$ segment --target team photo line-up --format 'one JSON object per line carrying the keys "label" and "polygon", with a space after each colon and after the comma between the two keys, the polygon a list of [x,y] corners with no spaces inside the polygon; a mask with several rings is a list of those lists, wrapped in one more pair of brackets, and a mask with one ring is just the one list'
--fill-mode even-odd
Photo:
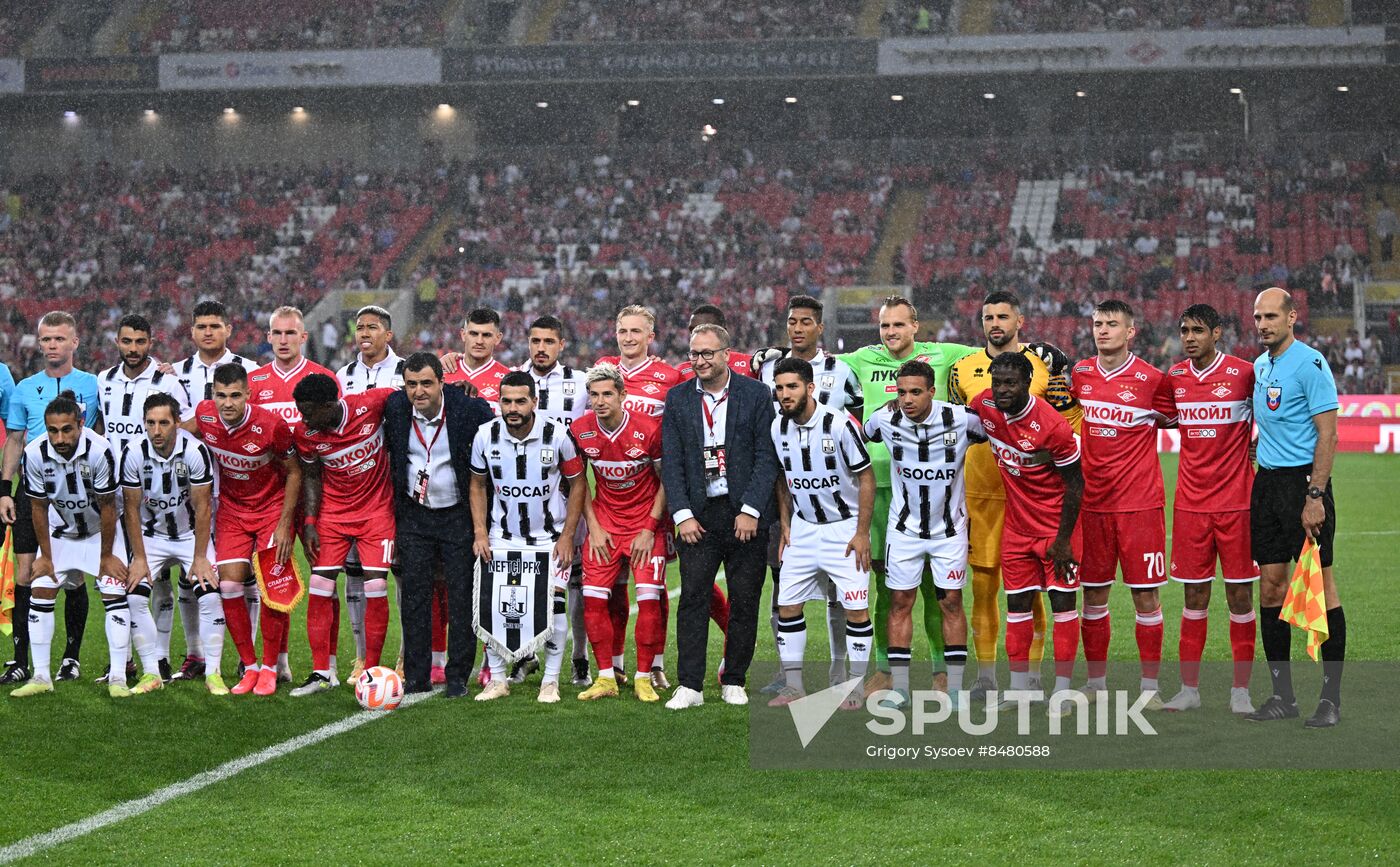
{"label": "team photo line-up", "polygon": [[[380,664],[389,623],[388,572],[395,571],[403,636],[400,666],[408,693],[444,684],[447,697],[501,698],[541,667],[540,702],[558,702],[566,646],[579,700],[615,698],[629,682],[637,698],[679,710],[703,704],[711,619],[725,635],[718,676],[722,701],[745,705],[765,581],[773,579],[770,625],[782,671],[761,693],[775,707],[803,697],[807,602],[827,616],[831,683],[854,683],[842,707],[909,704],[914,605],[921,595],[936,689],[954,704],[995,699],[1003,591],[1011,690],[1044,691],[1048,714],[1064,714],[1106,688],[1111,589],[1121,578],[1133,600],[1141,689],[1151,710],[1186,711],[1202,706],[1198,678],[1218,560],[1223,578],[1234,672],[1228,707],[1252,722],[1299,718],[1289,667],[1291,628],[1280,616],[1291,567],[1308,539],[1317,545],[1327,605],[1321,697],[1307,727],[1337,725],[1347,629],[1332,572],[1335,507],[1330,478],[1337,437],[1337,389],[1323,356],[1293,336],[1297,313],[1289,293],[1274,287],[1257,295],[1253,318],[1263,351],[1253,363],[1219,352],[1220,314],[1195,304],[1178,318],[1184,359],[1163,372],[1133,354],[1134,312],[1124,301],[1102,301],[1091,314],[1096,355],[1074,363],[1052,344],[1023,344],[1020,300],[1002,291],[984,299],[982,347],[917,341],[918,311],[906,298],[887,297],[878,309],[880,343],[837,355],[823,350],[823,304],[801,295],[787,303],[787,346],[741,353],[730,346],[722,309],[704,304],[690,318],[689,356],[676,367],[650,354],[656,318],[644,305],[616,314],[617,353],[582,371],[559,361],[568,339],[558,318],[543,315],[528,327],[528,361],[515,370],[496,359],[501,316],[482,307],[465,318],[462,351],[395,355],[390,313],[366,306],[354,320],[359,355],[336,373],[303,357],[307,334],[300,310],[282,306],[269,317],[272,361],[264,366],[230,352],[228,311],[210,300],[193,308],[193,356],[170,364],[151,356],[151,323],[137,314],[121,318],[116,337],[121,362],[95,375],[74,368],[78,323],[62,310],[43,315],[36,332],[45,368],[17,384],[0,368],[7,434],[0,471],[0,511],[15,550],[14,656],[0,679],[17,699],[54,692],[54,681],[77,680],[91,575],[101,598],[110,660],[100,681],[114,698],[157,692],[172,680],[203,678],[210,694],[272,694],[289,681],[289,607],[261,597],[254,564],[289,561],[300,538],[309,566],[306,619],[312,671],[290,695],[305,696],[337,687],[341,607],[355,636],[352,677]],[[1159,590],[1171,580],[1185,587],[1179,641],[1180,691],[1168,701],[1158,696],[1164,621]],[[1170,551],[1156,430],[1181,429]],[[663,668],[670,605],[666,567],[679,557],[675,689]],[[1270,675],[1270,696],[1256,709],[1248,691],[1258,629]],[[226,687],[219,670],[226,631],[239,655],[237,685]],[[630,575],[635,587],[634,668],[625,671]],[[168,663],[176,609],[187,645],[178,671]],[[55,608],[62,590],[65,643],[54,674]],[[1044,690],[1038,673],[1048,635],[1055,684]],[[1082,643],[1088,681],[1070,682]],[[970,643],[977,671],[964,678]]]}

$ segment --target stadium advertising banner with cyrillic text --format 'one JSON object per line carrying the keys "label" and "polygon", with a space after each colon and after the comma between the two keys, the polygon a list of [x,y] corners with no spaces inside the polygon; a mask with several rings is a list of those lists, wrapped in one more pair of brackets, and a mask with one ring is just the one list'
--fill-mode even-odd
{"label": "stadium advertising banner with cyrillic text", "polygon": [[768,78],[791,76],[850,76],[873,75],[876,70],[876,41],[847,39],[814,39],[729,42],[719,41],[624,44],[516,46],[484,47],[470,50],[443,52],[443,77],[449,82],[556,81]]}
{"label": "stadium advertising banner with cyrillic text", "polygon": [[288,52],[234,52],[162,55],[159,64],[159,85],[162,90],[237,90],[290,87],[332,87],[433,84],[441,81],[441,59],[432,49],[401,49]]}
{"label": "stadium advertising banner with cyrillic text", "polygon": [[88,92],[153,90],[157,86],[156,57],[129,57],[125,58],[41,58],[27,60],[24,71],[24,90],[28,92]]}

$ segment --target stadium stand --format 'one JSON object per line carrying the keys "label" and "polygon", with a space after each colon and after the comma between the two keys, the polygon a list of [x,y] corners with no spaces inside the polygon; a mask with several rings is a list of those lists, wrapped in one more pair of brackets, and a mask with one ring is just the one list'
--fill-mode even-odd
{"label": "stadium stand", "polygon": [[1308,0],[1118,0],[1101,3],[1084,0],[996,0],[993,22],[994,32],[1007,33],[1098,32],[1105,31],[1195,29],[1213,29],[1302,25],[1308,22]]}
{"label": "stadium stand", "polygon": [[25,42],[35,33],[55,6],[52,0],[6,0],[0,4],[0,56],[9,56],[18,55]]}
{"label": "stadium stand", "polygon": [[444,3],[440,0],[304,0],[293,5],[270,0],[230,3],[215,0],[175,0],[149,31],[136,37],[137,51],[154,53],[238,50],[277,50],[399,47],[440,44],[444,32]]}
{"label": "stadium stand", "polygon": [[735,0],[568,0],[553,21],[552,40],[558,42],[586,42],[847,37],[854,35],[861,4],[860,0],[810,0],[806,2],[791,0],[773,0],[760,4]]}

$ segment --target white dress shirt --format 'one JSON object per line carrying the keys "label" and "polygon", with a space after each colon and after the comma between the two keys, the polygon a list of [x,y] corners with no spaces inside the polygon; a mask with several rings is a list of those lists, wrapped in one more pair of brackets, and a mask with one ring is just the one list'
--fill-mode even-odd
{"label": "white dress shirt", "polygon": [[[461,499],[457,478],[451,465],[449,434],[445,428],[445,403],[433,419],[426,418],[415,409],[412,413],[408,455],[408,480],[410,497],[429,508],[440,509],[457,505]],[[425,500],[420,493],[420,473],[427,471],[428,483]]]}
{"label": "white dress shirt", "polygon": [[[704,389],[699,377],[695,377],[695,387],[700,393],[703,406],[708,408],[710,414],[707,419],[702,413],[701,427],[704,438],[704,446],[708,448],[717,445],[723,447],[726,441],[726,427],[729,402],[729,377],[732,373],[727,372],[724,388],[716,394]],[[727,473],[718,477],[707,481],[706,492],[708,497],[713,498],[729,495]],[[677,525],[686,520],[695,517],[691,509],[681,509],[673,514],[673,520]],[[741,507],[741,511],[754,517],[759,517],[758,511],[746,504]]]}

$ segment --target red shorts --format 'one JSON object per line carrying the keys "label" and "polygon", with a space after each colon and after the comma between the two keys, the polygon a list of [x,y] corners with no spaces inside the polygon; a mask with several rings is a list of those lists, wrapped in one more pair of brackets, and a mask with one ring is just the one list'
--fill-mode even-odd
{"label": "red shorts", "polygon": [[1170,578],[1183,583],[1206,583],[1215,579],[1217,555],[1226,583],[1246,583],[1260,580],[1260,570],[1251,553],[1250,511],[1246,510],[1218,513],[1191,512],[1174,509]]}
{"label": "red shorts", "polygon": [[[584,545],[583,568],[583,583],[585,587],[613,587],[622,575],[622,565],[627,559],[634,537],[620,537],[614,533],[611,553],[606,560],[595,559],[590,546]],[[670,533],[656,533],[650,558],[642,564],[630,564],[634,581],[639,586],[665,586],[666,567]]]}
{"label": "red shorts", "polygon": [[1082,512],[1080,520],[1080,528],[1084,538],[1089,541],[1085,548],[1080,577],[1083,587],[1111,586],[1121,565],[1124,583],[1133,589],[1149,589],[1163,586],[1167,580],[1165,566],[1165,536],[1164,513],[1160,508],[1139,511],[1106,513]]}
{"label": "red shorts", "polygon": [[244,515],[223,507],[215,511],[214,540],[215,566],[231,563],[251,563],[252,553],[270,547],[280,516],[280,511],[266,515]]}
{"label": "red shorts", "polygon": [[[1054,537],[1032,537],[1019,534],[1011,526],[1006,526],[1002,535],[1001,568],[1004,589],[1007,594],[1035,591],[1055,590],[1073,592],[1079,589],[1080,583],[1074,575],[1067,582],[1057,575],[1053,561],[1048,555],[1048,550],[1053,541]],[[1083,547],[1080,527],[1071,536],[1071,549],[1076,561],[1081,561]]]}
{"label": "red shorts", "polygon": [[313,570],[341,570],[352,544],[356,545],[362,566],[364,570],[387,571],[391,566],[394,558],[395,520],[393,512],[388,510],[358,518],[320,519],[317,525],[320,547]]}

